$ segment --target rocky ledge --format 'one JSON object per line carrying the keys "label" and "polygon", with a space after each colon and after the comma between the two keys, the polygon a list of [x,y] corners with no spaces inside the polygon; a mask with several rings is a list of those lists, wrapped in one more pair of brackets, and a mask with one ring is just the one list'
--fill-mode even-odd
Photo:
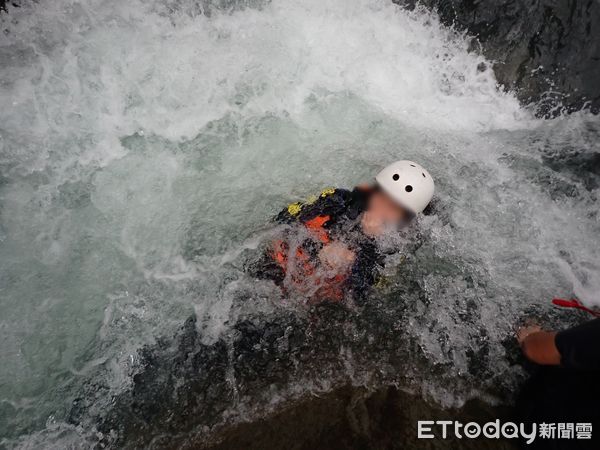
{"label": "rocky ledge", "polygon": [[497,79],[505,88],[516,92],[521,102],[525,104],[534,104],[538,115],[546,117],[587,108],[597,114],[600,110],[600,2],[592,0],[392,0],[411,9],[420,4],[437,11],[444,24],[469,33],[474,37],[474,50],[480,49],[487,58],[493,61]]}

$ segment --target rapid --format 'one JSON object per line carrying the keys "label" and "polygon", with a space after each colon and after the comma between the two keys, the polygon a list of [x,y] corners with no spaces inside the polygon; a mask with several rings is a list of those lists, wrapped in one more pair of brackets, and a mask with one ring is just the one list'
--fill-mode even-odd
{"label": "rapid", "polygon": [[[583,112],[543,121],[497,85],[490,63],[471,49],[471,38],[441,26],[435,14],[418,8],[410,12],[384,0],[231,1],[145,0],[60,0],[28,3],[0,14],[0,385],[0,447],[74,446],[106,439],[99,425],[145,370],[143,352],[154,352],[166,367],[176,351],[167,349],[192,315],[198,344],[215,350],[223,342],[223,359],[231,363],[235,325],[251,316],[256,329],[307,315],[306,308],[285,300],[270,282],[254,280],[243,271],[244,260],[271,231],[270,218],[285,206],[330,186],[349,187],[370,179],[380,168],[397,159],[413,159],[427,167],[436,181],[435,213],[419,219],[420,242],[388,259],[386,284],[373,294],[371,306],[349,305],[348,319],[338,310],[340,347],[325,355],[335,369],[319,370],[305,359],[301,376],[269,377],[260,396],[242,395],[244,378],[225,362],[223,370],[232,397],[197,429],[224,421],[247,420],[291,397],[328,390],[342,380],[368,386],[393,382],[447,407],[476,396],[498,403],[524,378],[511,357],[513,329],[528,313],[558,326],[574,319],[572,314],[552,308],[551,297],[576,295],[588,306],[600,305],[600,221],[597,198],[600,184],[600,118]],[[379,349],[380,333],[405,344],[403,373],[386,348]],[[327,320],[316,333],[329,334]]]}

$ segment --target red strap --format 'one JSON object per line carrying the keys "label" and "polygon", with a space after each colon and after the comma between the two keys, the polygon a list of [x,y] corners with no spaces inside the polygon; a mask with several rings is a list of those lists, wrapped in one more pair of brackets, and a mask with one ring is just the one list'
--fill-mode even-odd
{"label": "red strap", "polygon": [[563,307],[580,309],[593,315],[596,317],[600,317],[600,312],[588,308],[583,305],[576,299],[572,299],[568,300],[559,298],[552,299],[553,304],[557,306]]}

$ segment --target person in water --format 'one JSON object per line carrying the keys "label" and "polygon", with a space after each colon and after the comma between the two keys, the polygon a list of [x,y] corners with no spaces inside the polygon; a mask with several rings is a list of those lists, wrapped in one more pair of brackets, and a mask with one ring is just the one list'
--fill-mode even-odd
{"label": "person in water", "polygon": [[376,280],[383,258],[376,245],[376,239],[388,231],[403,227],[428,206],[434,194],[434,182],[429,172],[417,163],[403,160],[395,162],[382,170],[376,177],[373,185],[356,187],[352,190],[342,189],[327,189],[305,202],[292,203],[274,218],[277,223],[291,225],[284,237],[273,242],[253,271],[256,277],[272,279],[288,294],[300,294],[311,302],[330,301],[341,301],[347,293],[359,299]]}

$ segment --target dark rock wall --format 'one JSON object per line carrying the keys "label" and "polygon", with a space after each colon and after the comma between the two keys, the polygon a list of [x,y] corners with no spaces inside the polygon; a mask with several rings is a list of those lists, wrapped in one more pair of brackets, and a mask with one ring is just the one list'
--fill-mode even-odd
{"label": "dark rock wall", "polygon": [[19,7],[18,3],[16,1],[4,0],[0,0],[0,13],[4,11],[5,12],[7,11],[8,7],[8,5],[12,5],[14,7]]}
{"label": "dark rock wall", "polygon": [[191,440],[182,445],[181,449],[210,450],[256,450],[273,449],[308,450],[352,450],[375,449],[398,450],[414,449],[443,450],[459,448],[463,450],[516,450],[519,446],[517,440],[493,439],[458,439],[449,431],[447,439],[441,438],[439,430],[433,430],[439,438],[425,441],[418,439],[418,420],[457,420],[464,424],[473,421],[481,424],[498,419],[505,422],[513,419],[509,411],[474,400],[459,409],[440,409],[427,403],[420,398],[392,387],[386,387],[373,392],[353,386],[345,386],[325,395],[307,397],[290,404],[283,410],[266,418],[221,430],[207,440]]}
{"label": "dark rock wall", "polygon": [[392,0],[396,3],[412,8],[418,3],[430,8],[437,10],[443,23],[467,31],[476,38],[485,56],[495,62],[494,68],[498,81],[508,89],[515,90],[520,100],[525,104],[536,103],[538,115],[553,116],[563,110],[571,112],[588,106],[594,113],[600,112],[600,2],[594,0]]}

